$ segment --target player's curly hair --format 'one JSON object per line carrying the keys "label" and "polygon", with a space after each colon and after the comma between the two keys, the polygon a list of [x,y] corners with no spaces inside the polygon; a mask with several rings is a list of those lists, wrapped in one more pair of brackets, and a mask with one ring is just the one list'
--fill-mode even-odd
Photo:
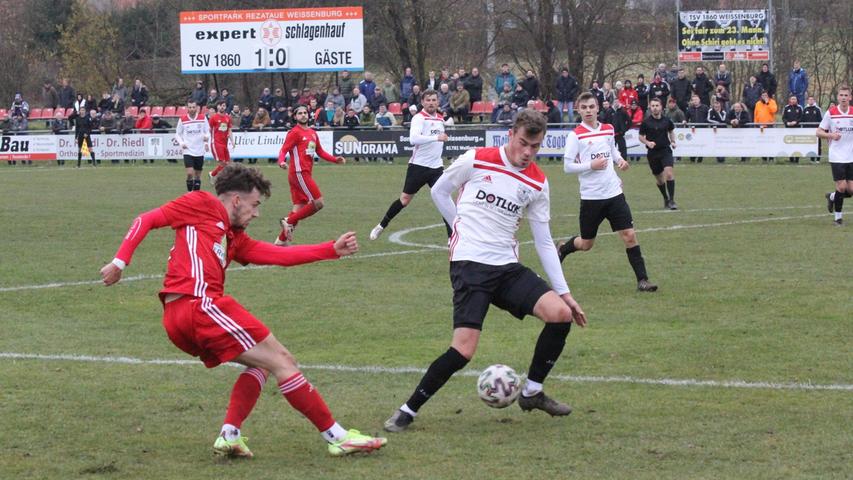
{"label": "player's curly hair", "polygon": [[271,182],[265,178],[261,172],[255,168],[250,168],[238,163],[229,163],[216,177],[215,188],[217,195],[229,192],[251,193],[256,188],[265,198],[269,198],[271,194]]}
{"label": "player's curly hair", "polygon": [[547,130],[547,118],[541,113],[531,108],[527,108],[518,113],[512,128],[513,133],[522,129],[529,135],[537,135]]}

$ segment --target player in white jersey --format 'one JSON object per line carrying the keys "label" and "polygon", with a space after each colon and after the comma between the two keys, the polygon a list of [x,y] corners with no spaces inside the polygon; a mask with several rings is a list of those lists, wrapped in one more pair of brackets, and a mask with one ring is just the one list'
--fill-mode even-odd
{"label": "player in white jersey", "polygon": [[829,160],[835,185],[835,191],[826,194],[827,206],[830,213],[834,213],[834,225],[842,227],[842,208],[844,199],[853,196],[853,112],[850,108],[851,94],[851,88],[845,84],[841,84],[837,89],[837,105],[827,110],[816,132],[817,137],[829,140]]}
{"label": "player in white jersey", "polygon": [[[547,119],[540,113],[530,108],[519,113],[509,134],[509,143],[504,147],[481,148],[469,151],[457,159],[432,187],[431,195],[446,221],[454,226],[450,241],[450,275],[454,293],[453,336],[450,348],[432,363],[412,395],[385,423],[385,429],[392,432],[402,431],[410,425],[422,405],[440,389],[451,376],[467,364],[476,351],[484,319],[491,304],[508,311],[519,319],[531,314],[544,321],[545,325],[538,339],[519,404],[524,411],[539,409],[553,415],[569,415],[570,406],[547,397],[542,390],[542,384],[562,352],[573,321],[582,327],[586,324],[586,316],[569,291],[550,234],[549,186],[545,175],[534,162],[545,133]],[[518,243],[516,235],[522,217],[528,217],[537,252],[551,285],[518,261]],[[458,192],[456,204],[452,198],[452,192]]]}
{"label": "player in white jersey", "polygon": [[182,150],[186,174],[186,181],[187,191],[200,190],[201,184],[201,177],[204,161],[205,152],[209,149],[210,129],[207,118],[201,113],[198,104],[190,99],[187,103],[187,113],[180,118],[176,128],[175,139]]}
{"label": "player in white jersey", "polygon": [[614,232],[618,233],[625,246],[629,262],[635,274],[639,291],[655,292],[658,287],[649,281],[644,262],[633,226],[631,211],[622,190],[622,183],[613,166],[623,171],[629,169],[629,163],[622,158],[616,146],[612,125],[597,122],[598,104],[595,96],[588,92],[580,95],[574,105],[581,116],[582,123],[567,135],[564,159],[564,172],[578,175],[581,201],[579,219],[581,236],[572,236],[565,243],[560,242],[557,246],[561,263],[569,253],[579,250],[586,251],[593,247],[599,226],[607,218]]}
{"label": "player in white jersey", "polygon": [[[444,130],[444,121],[442,116],[438,111],[438,99],[436,90],[429,89],[423,93],[421,103],[423,107],[421,111],[414,115],[412,119],[409,133],[410,141],[414,148],[408,167],[401,196],[391,204],[382,220],[372,230],[369,236],[370,240],[376,240],[394,217],[409,204],[416,193],[426,184],[431,188],[442,174],[443,170],[442,152],[444,143],[448,138]],[[450,228],[446,224],[449,237]]]}

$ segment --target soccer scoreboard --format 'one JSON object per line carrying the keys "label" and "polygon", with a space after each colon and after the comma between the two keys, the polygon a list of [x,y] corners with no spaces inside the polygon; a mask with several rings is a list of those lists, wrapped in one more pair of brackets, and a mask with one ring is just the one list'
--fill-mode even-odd
{"label": "soccer scoreboard", "polygon": [[269,72],[307,72],[348,70],[359,71],[364,69],[363,36],[363,12],[361,7],[329,7],[324,8],[275,9],[267,10],[190,11],[180,12],[181,64],[182,74]]}

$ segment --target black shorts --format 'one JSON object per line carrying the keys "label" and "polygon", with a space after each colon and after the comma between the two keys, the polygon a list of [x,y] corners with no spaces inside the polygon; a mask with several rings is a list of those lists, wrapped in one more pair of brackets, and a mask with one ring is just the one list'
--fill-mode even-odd
{"label": "black shorts", "polygon": [[443,167],[434,168],[430,168],[415,164],[410,163],[408,166],[404,183],[403,193],[410,195],[414,195],[425,185],[433,186],[443,172]]}
{"label": "black shorts", "polygon": [[673,167],[674,163],[672,152],[670,148],[659,150],[650,150],[647,155],[649,167],[654,175],[658,175],[663,172],[665,167]]}
{"label": "black shorts", "polygon": [[833,179],[835,181],[853,181],[853,163],[836,163],[830,162]]}
{"label": "black shorts", "polygon": [[581,235],[581,239],[590,240],[596,238],[599,225],[601,224],[604,219],[608,220],[614,232],[623,230],[633,228],[633,221],[631,212],[623,193],[609,199],[599,200],[581,200],[580,214],[579,219]]}
{"label": "black shorts", "polygon": [[533,308],[540,298],[551,289],[545,281],[530,269],[518,263],[496,266],[469,261],[455,261],[450,263],[450,273],[451,283],[454,290],[453,301],[454,308],[453,319],[454,328],[464,327],[482,330],[483,322],[491,303],[520,319],[533,313]]}
{"label": "black shorts", "polygon": [[186,168],[192,168],[197,171],[201,171],[203,169],[204,161],[204,157],[202,156],[185,155],[183,155],[184,164]]}

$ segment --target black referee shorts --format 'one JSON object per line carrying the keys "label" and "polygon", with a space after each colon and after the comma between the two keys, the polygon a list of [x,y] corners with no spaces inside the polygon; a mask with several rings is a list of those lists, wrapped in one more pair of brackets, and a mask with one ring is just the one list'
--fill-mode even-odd
{"label": "black referee shorts", "polygon": [[651,150],[647,152],[648,163],[652,173],[655,175],[662,173],[665,167],[673,167],[674,163],[672,152],[673,151],[669,148],[658,150]]}
{"label": "black referee shorts", "polygon": [[204,161],[204,156],[195,156],[184,154],[183,156],[184,164],[185,168],[192,168],[197,171],[201,171],[203,169]]}
{"label": "black referee shorts", "polygon": [[631,212],[623,193],[609,199],[599,200],[581,200],[580,214],[579,219],[581,235],[581,239],[590,240],[596,238],[599,225],[606,219],[609,221],[611,228],[614,232],[623,230],[633,228],[633,221]]}
{"label": "black referee shorts", "polygon": [[430,168],[415,164],[409,163],[407,170],[403,189],[403,193],[410,195],[414,195],[425,185],[433,186],[443,172],[443,167],[434,168]]}
{"label": "black referee shorts", "polygon": [[454,291],[453,298],[453,328],[465,327],[482,330],[483,321],[491,304],[507,311],[519,319],[533,313],[533,308],[540,298],[551,289],[545,281],[530,269],[518,263],[496,266],[469,261],[455,261],[450,263],[450,279]]}
{"label": "black referee shorts", "polygon": [[830,162],[833,179],[835,181],[853,181],[853,163],[838,163]]}

